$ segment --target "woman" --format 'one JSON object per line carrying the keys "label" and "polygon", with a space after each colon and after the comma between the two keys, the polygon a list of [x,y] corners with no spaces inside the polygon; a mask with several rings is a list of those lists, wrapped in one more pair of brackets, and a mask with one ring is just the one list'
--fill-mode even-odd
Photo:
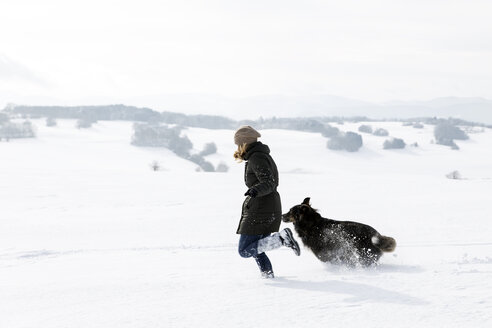
{"label": "woman", "polygon": [[293,237],[291,230],[287,228],[278,233],[281,220],[281,202],[277,187],[279,182],[276,164],[270,155],[269,147],[256,140],[262,135],[250,126],[241,126],[234,135],[234,141],[238,148],[234,155],[235,159],[240,162],[245,161],[245,184],[249,188],[245,194],[246,198],[243,204],[241,218],[237,232],[240,236],[238,251],[241,257],[252,257],[256,260],[263,278],[274,278],[272,266],[265,252],[284,246],[292,248],[298,257],[300,253],[300,247]]}

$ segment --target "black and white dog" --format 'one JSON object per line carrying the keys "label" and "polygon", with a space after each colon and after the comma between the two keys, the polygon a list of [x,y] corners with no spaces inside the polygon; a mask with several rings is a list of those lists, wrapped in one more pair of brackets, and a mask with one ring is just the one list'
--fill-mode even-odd
{"label": "black and white dog", "polygon": [[309,248],[319,260],[336,264],[343,264],[351,266],[361,265],[365,266],[369,266],[377,263],[383,252],[392,252],[396,246],[396,242],[394,238],[383,236],[370,226],[360,223],[348,221],[338,221],[324,218],[314,209],[310,206],[310,198],[305,198],[302,203],[291,208],[288,213],[282,215],[283,222],[292,222],[297,233],[305,246]]}

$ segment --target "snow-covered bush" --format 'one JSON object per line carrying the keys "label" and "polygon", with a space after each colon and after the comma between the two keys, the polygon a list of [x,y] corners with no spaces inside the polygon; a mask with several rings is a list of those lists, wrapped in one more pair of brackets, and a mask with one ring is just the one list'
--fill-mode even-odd
{"label": "snow-covered bush", "polygon": [[158,161],[153,161],[150,165],[151,169],[154,171],[158,171],[162,168],[161,167]]}
{"label": "snow-covered bush", "polygon": [[467,134],[469,134],[484,133],[486,128],[482,127],[466,126],[461,129]]}
{"label": "snow-covered bush", "polygon": [[201,169],[206,172],[214,172],[215,170],[213,166],[210,162],[206,161],[205,161],[201,163],[200,166]]}
{"label": "snow-covered bush", "polygon": [[387,130],[382,128],[380,128],[376,129],[373,133],[373,135],[378,136],[388,136],[389,134]]}
{"label": "snow-covered bush", "polygon": [[238,121],[239,125],[249,125],[254,126],[260,129],[284,129],[302,131],[312,132],[319,133],[323,133],[325,129],[325,124],[316,119],[310,118],[281,118],[273,117],[268,119],[260,118],[255,121],[248,120]]}
{"label": "snow-covered bush", "polygon": [[466,140],[469,138],[467,134],[458,127],[455,126],[446,122],[435,125],[434,134],[437,144],[449,146],[453,149],[460,149],[453,140]]}
{"label": "snow-covered bush", "polygon": [[340,132],[340,130],[339,129],[328,124],[325,124],[324,130],[322,131],[322,135],[325,137],[332,137],[337,136]]}
{"label": "snow-covered bush", "polygon": [[319,121],[315,119],[304,118],[302,119],[293,119],[291,122],[290,120],[289,129],[301,131],[314,132],[322,133],[325,129],[325,125]]}
{"label": "snow-covered bush", "polygon": [[405,148],[406,145],[403,139],[396,138],[392,138],[387,140],[386,140],[383,145],[383,149],[401,149]]}
{"label": "snow-covered bush", "polygon": [[189,154],[189,150],[193,149],[193,145],[192,143],[187,136],[183,136],[183,137],[178,136],[169,140],[169,149],[170,149],[179,156],[186,158]]}
{"label": "snow-covered bush", "polygon": [[175,138],[179,138],[181,129],[176,127],[174,128],[170,128],[166,126],[155,124],[135,123],[133,126],[134,132],[131,143],[136,146],[155,147],[163,147],[170,148],[170,140]]}
{"label": "snow-covered bush", "polygon": [[458,150],[460,149],[458,145],[453,141],[455,140],[447,139],[443,139],[435,143],[442,145],[452,147],[450,148],[454,150]]}
{"label": "snow-covered bush", "polygon": [[424,128],[424,125],[420,123],[415,123],[414,125],[413,123],[413,128],[420,129]]}
{"label": "snow-covered bush", "polygon": [[446,174],[446,177],[449,179],[462,179],[462,177],[460,173],[461,172],[454,170],[456,171],[449,172],[451,173]]}
{"label": "snow-covered bush", "polygon": [[170,149],[179,156],[186,158],[190,157],[188,152],[192,149],[193,145],[187,136],[180,137],[181,128],[177,127],[171,128],[163,125],[139,123],[133,125],[134,133],[132,137],[132,144],[136,146],[153,147],[164,147]]}
{"label": "snow-covered bush", "polygon": [[91,125],[97,122],[97,121],[93,119],[89,118],[79,118],[76,123],[76,127],[79,129],[85,128],[89,128],[93,126]]}
{"label": "snow-covered bush", "polygon": [[0,114],[0,124],[1,124],[5,123],[9,121],[9,116],[7,114],[1,113]]}
{"label": "snow-covered bush", "polygon": [[334,150],[345,150],[351,152],[355,152],[359,150],[363,143],[361,135],[353,132],[348,132],[344,133],[341,133],[336,136],[333,136],[327,143],[327,148]]}
{"label": "snow-covered bush", "polygon": [[216,172],[228,172],[229,168],[225,163],[222,162],[217,165]]}
{"label": "snow-covered bush", "polygon": [[215,170],[212,164],[204,159],[203,157],[198,154],[194,154],[190,156],[189,155],[188,159],[193,162],[197,164],[203,171],[208,172],[214,172]]}
{"label": "snow-covered bush", "polygon": [[360,132],[367,133],[371,134],[373,131],[372,127],[369,125],[361,125],[360,127],[359,125],[358,131]]}
{"label": "snow-covered bush", "polygon": [[326,137],[331,137],[336,135],[339,133],[339,129],[332,126],[322,119],[316,118],[304,118],[300,117],[294,118],[281,118],[273,117],[268,119],[260,118],[257,120],[243,120],[239,121],[237,126],[246,125],[253,126],[258,129],[282,129],[308,132],[319,133]]}
{"label": "snow-covered bush", "polygon": [[217,147],[215,143],[212,142],[210,143],[205,144],[204,149],[200,152],[200,156],[205,156],[213,154],[217,152]]}
{"label": "snow-covered bush", "polygon": [[[193,147],[193,145],[187,136],[181,136],[182,127],[169,127],[165,125],[142,123],[135,123],[133,127],[134,129],[134,133],[132,139],[132,144],[136,146],[155,147],[164,147],[169,149],[179,156],[195,163],[199,166],[199,170],[210,172],[215,171],[213,165],[205,160],[201,154],[196,154],[190,155],[190,151]],[[213,146],[204,147],[209,149],[216,148],[215,144],[211,143]]]}
{"label": "snow-covered bush", "polygon": [[35,137],[34,129],[30,121],[26,121],[22,123],[6,122],[0,124],[0,140],[3,139],[8,140],[16,138],[31,138]]}
{"label": "snow-covered bush", "polygon": [[56,119],[52,117],[48,117],[46,120],[46,126],[48,127],[52,127],[57,125],[57,123]]}
{"label": "snow-covered bush", "polygon": [[203,157],[198,154],[192,154],[194,155],[190,155],[187,159],[194,163],[195,163],[199,165],[203,162],[205,161]]}

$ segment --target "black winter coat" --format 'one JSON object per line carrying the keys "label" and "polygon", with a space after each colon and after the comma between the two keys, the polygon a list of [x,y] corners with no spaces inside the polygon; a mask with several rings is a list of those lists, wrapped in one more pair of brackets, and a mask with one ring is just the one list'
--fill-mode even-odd
{"label": "black winter coat", "polygon": [[247,147],[245,157],[245,183],[248,188],[254,187],[259,194],[255,197],[247,196],[243,204],[241,219],[237,231],[238,234],[258,235],[266,234],[278,231],[281,221],[281,200],[277,188],[279,183],[278,172],[275,162],[269,154],[270,150],[268,146],[256,141]]}

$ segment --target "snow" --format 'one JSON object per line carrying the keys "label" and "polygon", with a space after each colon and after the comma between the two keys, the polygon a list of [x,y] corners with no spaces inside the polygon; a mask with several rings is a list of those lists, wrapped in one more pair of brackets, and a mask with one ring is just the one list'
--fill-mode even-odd
{"label": "snow", "polygon": [[[184,131],[199,152],[205,143],[216,142],[218,153],[205,158],[215,165],[224,161],[231,169],[226,173],[195,172],[196,165],[178,157],[166,149],[141,148],[130,145],[133,124],[126,122],[100,122],[87,130],[75,128],[75,121],[59,119],[57,127],[46,127],[43,120],[35,120],[38,138],[0,142],[0,322],[0,327],[289,327],[297,326],[394,327],[488,327],[492,325],[492,226],[490,222],[492,192],[492,130],[471,134],[469,140],[457,141],[460,151],[431,143],[433,126],[416,129],[389,122],[379,122],[337,125],[341,130],[356,131],[360,124],[388,129],[391,137],[403,138],[408,146],[401,150],[382,150],[385,138],[363,134],[364,145],[358,153],[329,151],[321,134],[280,130],[264,130],[262,140],[269,145],[280,171],[280,187],[284,212],[309,196],[313,205],[325,217],[354,220],[372,225],[383,235],[394,237],[398,244],[395,252],[383,255],[379,267],[368,269],[350,269],[321,263],[305,247],[298,258],[286,247],[268,253],[277,277],[272,280],[261,279],[254,260],[241,258],[237,253],[237,226],[245,189],[243,182],[243,165],[233,161],[232,131],[191,128]],[[456,169],[463,179],[453,181],[444,175]],[[156,159],[164,169],[154,172],[149,166]],[[408,147],[415,141],[420,147]]]}

